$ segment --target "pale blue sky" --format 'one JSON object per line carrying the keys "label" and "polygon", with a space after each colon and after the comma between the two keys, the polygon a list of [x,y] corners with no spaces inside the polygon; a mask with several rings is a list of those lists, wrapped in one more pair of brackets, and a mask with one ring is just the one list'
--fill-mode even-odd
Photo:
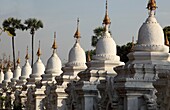
{"label": "pale blue sky", "polygon": [[[51,55],[52,51],[51,46],[53,42],[53,34],[55,30],[57,33],[58,55],[64,63],[68,58],[68,54],[70,49],[73,45],[75,41],[73,37],[74,33],[76,29],[76,20],[78,16],[80,19],[80,29],[82,38],[81,39],[81,44],[84,50],[92,49],[91,44],[91,37],[93,34],[93,29],[99,26],[102,26],[102,21],[104,17],[105,11],[105,0],[0,0],[0,24],[2,24],[3,20],[9,17],[13,17],[21,19],[23,21],[28,18],[34,18],[41,19],[44,24],[44,28],[37,31],[35,41],[35,52],[37,51],[38,43],[39,39],[41,41],[42,59],[45,66],[47,60]],[[137,40],[137,34],[139,28],[145,20],[148,14],[146,9],[146,5],[148,0],[108,0],[109,4],[109,14],[112,23],[110,29],[112,32],[112,36],[115,41],[118,45],[125,44],[131,41],[131,37],[134,36]],[[18,50],[20,51],[20,55],[22,64],[25,62],[24,58],[27,45],[29,46],[29,52],[31,56],[31,38],[29,32],[24,32],[18,31],[15,41],[16,41],[16,55]],[[157,0],[158,9],[157,10],[156,17],[161,26],[163,27],[170,24],[170,10],[169,3],[170,5],[170,0]],[[4,34],[0,38],[1,38],[0,47],[0,56],[2,59],[2,53],[6,53],[7,55],[12,54],[11,47],[11,38]],[[35,55],[35,59],[37,58]]]}

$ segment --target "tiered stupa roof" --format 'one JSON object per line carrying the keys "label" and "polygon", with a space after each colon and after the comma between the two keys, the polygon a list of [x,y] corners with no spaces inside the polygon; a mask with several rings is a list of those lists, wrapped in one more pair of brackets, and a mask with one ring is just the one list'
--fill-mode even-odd
{"label": "tiered stupa roof", "polygon": [[138,39],[137,44],[134,49],[134,50],[139,51],[154,51],[169,52],[169,47],[165,46],[164,43],[165,42],[163,30],[162,28],[157,21],[155,17],[155,12],[157,7],[156,4],[155,0],[150,0],[148,4],[147,8],[149,11],[149,15],[148,17],[141,27],[140,27],[138,35]]}
{"label": "tiered stupa roof", "polygon": [[12,77],[11,82],[16,82],[16,80],[18,80],[21,75],[20,61],[19,55],[18,53],[18,58],[16,63],[17,63],[16,69],[14,70],[13,79]]}
{"label": "tiered stupa roof", "polygon": [[21,77],[20,75],[18,82],[17,80],[17,85],[21,85],[25,83],[27,78],[29,78],[30,73],[31,75],[32,69],[29,63],[29,57],[28,52],[28,48],[27,46],[27,50],[25,58],[25,63],[23,67],[22,68],[21,73]]}
{"label": "tiered stupa roof", "polygon": [[61,73],[62,64],[61,61],[56,52],[57,47],[56,40],[56,33],[54,33],[54,41],[52,46],[53,50],[53,52],[51,56],[48,60],[47,62],[46,71],[45,69],[46,74],[51,73]]}
{"label": "tiered stupa roof", "polygon": [[42,75],[42,81],[46,81],[44,82],[49,81],[55,81],[55,77],[60,75],[62,73],[61,68],[62,68],[62,64],[60,59],[57,54],[56,49],[57,49],[56,38],[56,31],[54,34],[54,41],[52,46],[53,52],[50,58],[48,59],[45,71],[45,74]]}
{"label": "tiered stupa roof", "polygon": [[80,45],[80,39],[81,37],[79,29],[79,19],[77,19],[77,29],[74,35],[74,38],[76,38],[76,41],[74,45],[69,52],[68,64],[67,62],[66,66],[85,66],[86,60],[85,52],[84,51]]}
{"label": "tiered stupa roof", "polygon": [[39,43],[39,47],[37,53],[37,57],[38,55],[37,61],[34,63],[32,71],[32,74],[30,74],[30,78],[27,79],[27,85],[32,84],[34,85],[35,83],[36,82],[41,80],[41,75],[44,74],[45,68],[44,64],[42,62],[40,57],[41,55],[40,44],[40,40]]}
{"label": "tiered stupa roof", "polygon": [[13,76],[13,74],[11,70],[10,57],[7,65],[7,70],[5,74],[4,75],[4,81],[3,79],[2,83],[6,83],[10,82],[10,80]]}
{"label": "tiered stupa roof", "polygon": [[93,58],[95,59],[93,60],[113,60],[118,61],[121,59],[117,56],[116,55],[117,51],[116,48],[116,44],[112,37],[111,36],[110,32],[109,31],[109,27],[111,23],[110,19],[108,15],[108,5],[106,0],[106,11],[105,16],[103,22],[104,28],[105,30],[102,37],[101,37],[97,43],[96,48],[96,54]]}

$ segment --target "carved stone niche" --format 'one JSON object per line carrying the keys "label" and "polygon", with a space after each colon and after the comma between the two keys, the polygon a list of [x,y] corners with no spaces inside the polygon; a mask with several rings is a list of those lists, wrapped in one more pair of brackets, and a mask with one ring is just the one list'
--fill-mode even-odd
{"label": "carved stone niche", "polygon": [[153,84],[156,89],[157,89],[157,94],[156,92],[157,99],[158,109],[161,110],[169,110],[170,108],[170,102],[169,104],[170,100],[170,91],[169,93],[170,89],[170,66],[165,66],[165,65],[163,66],[156,66],[156,71],[158,74],[159,79]]}
{"label": "carved stone niche", "polygon": [[66,100],[67,109],[70,110],[79,110],[79,105],[78,96],[75,90],[75,87],[76,81],[71,81],[71,82],[67,84],[67,89],[66,87],[65,91],[68,95],[68,98]]}
{"label": "carved stone niche", "polygon": [[12,103],[11,92],[7,91],[6,94],[5,101],[4,105],[5,103],[5,109],[10,109],[8,110],[12,109]]}
{"label": "carved stone niche", "polygon": [[27,95],[26,93],[27,98],[26,103],[26,110],[35,110],[35,103],[36,105],[35,100],[35,94],[34,96],[35,91],[35,87],[30,86],[32,87],[28,88]]}
{"label": "carved stone niche", "polygon": [[111,109],[116,110],[118,109],[119,98],[118,94],[114,88],[114,78],[112,77],[107,77],[106,80],[101,80],[99,85],[97,87],[100,93],[100,97],[101,97],[98,104],[99,105],[99,109],[102,110],[113,110]]}
{"label": "carved stone niche", "polygon": [[14,107],[14,109],[22,109],[21,97],[20,94],[21,96],[21,91],[20,90],[16,90],[14,94],[15,98],[15,99],[13,103]]}
{"label": "carved stone niche", "polygon": [[57,110],[57,92],[56,94],[57,85],[53,83],[48,84],[50,83],[46,83],[46,90],[44,92],[46,96],[44,96],[46,97],[42,99],[42,110]]}

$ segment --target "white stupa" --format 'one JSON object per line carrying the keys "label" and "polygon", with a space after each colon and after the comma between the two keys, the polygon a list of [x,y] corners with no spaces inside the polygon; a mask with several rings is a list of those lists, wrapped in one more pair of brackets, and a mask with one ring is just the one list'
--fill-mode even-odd
{"label": "white stupa", "polygon": [[50,58],[48,59],[45,71],[45,74],[42,75],[42,82],[44,83],[48,81],[49,82],[53,82],[54,81],[55,83],[55,77],[60,75],[62,73],[61,68],[62,68],[62,64],[61,61],[56,52],[57,47],[56,40],[56,33],[54,33],[54,41],[52,46],[53,50],[53,52]]}
{"label": "white stupa", "polygon": [[[100,96],[98,88],[99,87],[102,92],[103,92],[101,96],[106,95],[104,94],[108,95],[108,91],[106,91],[107,86],[106,83],[102,83],[107,81],[108,78],[116,76],[117,74],[113,69],[114,67],[119,66],[124,64],[124,63],[120,61],[120,57],[116,55],[116,46],[115,42],[111,36],[109,32],[109,26],[111,23],[110,19],[108,15],[107,0],[106,1],[106,11],[105,16],[103,22],[104,27],[104,31],[103,35],[98,41],[96,47],[96,55],[94,55],[91,61],[89,61],[89,56],[88,59],[87,65],[89,67],[85,70],[77,74],[80,78],[80,80],[78,80],[76,84],[73,81],[69,86],[67,90],[67,92],[69,95],[69,97],[73,97],[72,99],[70,98],[69,100],[73,100],[73,101],[77,98],[75,97],[79,97],[81,101],[80,103],[83,102],[82,104],[84,104],[87,106],[82,106],[78,109],[85,110],[89,110],[94,108],[97,106],[98,102],[96,104],[96,99],[100,99],[99,96]],[[70,107],[77,107],[72,104]],[[75,103],[79,103],[78,101],[76,102],[75,100]],[[110,101],[109,99],[108,97],[108,101]]]}
{"label": "white stupa", "polygon": [[21,75],[19,78],[19,80],[17,80],[17,86],[21,86],[26,83],[26,79],[29,78],[30,73],[31,75],[32,69],[29,63],[29,59],[28,50],[28,46],[27,48],[27,52],[25,58],[25,63],[23,67],[22,66]]}
{"label": "white stupa", "polygon": [[86,57],[85,52],[81,46],[80,43],[80,39],[81,37],[79,29],[79,18],[77,21],[77,29],[74,35],[74,38],[76,38],[76,42],[75,43],[69,52],[68,61],[65,66],[65,67],[62,68],[64,72],[63,74],[66,75],[71,76],[73,78],[77,78],[77,73],[87,68],[86,63]]}
{"label": "white stupa", "polygon": [[[155,13],[156,9],[150,10],[148,7],[149,12],[149,16],[140,28],[138,34],[138,38],[137,43],[134,47],[134,52],[131,52],[128,56],[129,60],[128,64],[131,63],[133,64],[138,63],[155,63],[155,64],[166,63],[163,60],[167,60],[169,57],[169,47],[165,45],[165,40],[163,30],[162,28],[157,21],[155,17]],[[167,63],[168,65],[168,62],[166,62]]]}
{"label": "white stupa", "polygon": [[[11,68],[10,68],[11,67],[10,60],[8,61],[8,64],[7,64],[7,70],[6,73],[4,74],[4,80],[2,82],[6,87],[7,83],[11,81],[11,78],[13,77],[13,72],[11,71]],[[10,58],[9,58],[10,59]]]}
{"label": "white stupa", "polygon": [[[170,56],[169,51],[169,47],[164,44],[164,36],[163,31],[161,27],[158,23],[155,17],[155,12],[157,7],[156,5],[156,1],[154,0],[149,0],[147,8],[149,12],[149,16],[148,17],[139,30],[137,43],[134,47],[133,51],[128,54],[129,61],[125,64],[125,66],[115,68],[115,71],[119,74],[115,77],[114,82],[115,80],[114,86],[119,94],[121,94],[119,98],[123,100],[122,103],[127,106],[125,106],[121,109],[135,110],[140,109],[149,109],[151,108],[155,110],[157,109],[157,105],[156,101],[157,99],[156,95],[160,96],[162,96],[157,98],[162,101],[163,98],[161,93],[154,94],[158,91],[163,91],[167,90],[162,89],[167,83],[163,82],[164,78],[165,80],[167,75],[164,74],[164,73],[169,72],[170,64],[168,60],[169,56]],[[158,82],[158,76],[162,75],[163,74],[163,79],[162,81]],[[157,87],[155,90],[154,83],[157,84],[158,89]],[[143,95],[145,98],[142,99]]]}
{"label": "white stupa", "polygon": [[96,54],[93,58],[95,59],[93,60],[114,60],[115,62],[119,62],[120,60],[119,56],[116,55],[117,51],[116,47],[116,43],[115,42],[111,36],[110,32],[109,31],[109,27],[111,23],[110,19],[108,15],[107,2],[106,5],[106,11],[105,16],[103,22],[104,28],[105,30],[102,37],[98,40],[96,47]]}
{"label": "white stupa", "polygon": [[17,60],[17,65],[15,70],[14,71],[13,78],[11,78],[11,82],[9,82],[9,86],[11,87],[15,85],[17,80],[18,80],[21,75],[20,61],[20,60],[19,56]]}
{"label": "white stupa", "polygon": [[165,43],[163,30],[162,28],[157,21],[155,17],[155,13],[154,11],[150,11],[149,15],[148,17],[139,30],[138,36],[138,40],[137,44],[134,49],[137,51],[150,51],[165,52],[169,52],[168,50],[169,48],[163,44]]}
{"label": "white stupa", "polygon": [[76,41],[74,45],[69,52],[68,63],[67,62],[66,67],[69,66],[69,67],[74,66],[85,66],[86,60],[85,52],[84,51],[80,45],[80,39],[81,37],[79,29],[79,18],[77,21],[77,29],[74,35],[74,38],[76,38]]}
{"label": "white stupa", "polygon": [[65,89],[67,88],[67,84],[71,83],[73,81],[77,81],[79,79],[77,75],[79,72],[85,70],[87,68],[85,62],[86,64],[86,56],[84,51],[80,45],[80,39],[81,35],[80,37],[79,24],[79,19],[77,19],[77,29],[74,35],[74,37],[76,40],[75,44],[73,46],[69,52],[68,61],[65,65],[66,66],[62,68],[63,72],[61,75],[62,76],[56,77],[56,80],[58,85],[56,90],[58,97],[58,108],[64,110],[66,106],[66,102],[65,101],[68,95],[67,93],[66,95]]}
{"label": "white stupa", "polygon": [[116,46],[116,44],[111,35],[109,31],[109,26],[110,28],[111,21],[108,14],[108,9],[107,0],[106,3],[106,10],[104,20],[103,19],[104,31],[103,35],[98,41],[96,47],[96,55],[94,55],[92,61],[90,62],[91,68],[91,69],[95,69],[95,68],[99,70],[107,71],[108,74],[116,75],[116,72],[112,69],[115,67],[119,65],[124,65],[124,63],[122,62],[120,62],[120,57],[116,55],[117,51]]}
{"label": "white stupa", "polygon": [[[85,70],[87,68],[86,63],[86,57],[85,52],[80,45],[80,37],[81,39],[79,28],[79,17],[77,20],[77,29],[74,35],[74,37],[76,40],[75,44],[73,46],[70,50],[69,52],[68,61],[62,69],[63,70],[62,77],[61,79],[64,80],[65,85],[65,87],[67,83],[73,80],[78,80],[79,78],[78,79],[77,74],[81,71]],[[60,78],[57,79],[60,80]]]}
{"label": "white stupa", "polygon": [[45,68],[45,67],[41,60],[40,55],[41,57],[40,45],[39,43],[39,47],[37,52],[37,56],[38,56],[37,60],[34,64],[32,70],[32,74],[30,74],[29,78],[27,80],[27,85],[31,85],[35,86],[35,83],[41,80],[41,75],[44,74]]}

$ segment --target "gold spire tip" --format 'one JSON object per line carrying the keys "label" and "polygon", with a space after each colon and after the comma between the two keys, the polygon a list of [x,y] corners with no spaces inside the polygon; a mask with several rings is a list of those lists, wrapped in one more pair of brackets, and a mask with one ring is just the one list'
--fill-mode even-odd
{"label": "gold spire tip", "polygon": [[152,11],[155,10],[156,10],[157,6],[156,5],[156,1],[154,0],[149,0],[148,4],[147,5],[147,9]]}
{"label": "gold spire tip", "polygon": [[91,51],[89,50],[87,54],[87,62],[90,62],[91,60]]}
{"label": "gold spire tip", "polygon": [[134,35],[132,38],[132,44],[131,51],[135,50],[134,49]]}
{"label": "gold spire tip", "polygon": [[103,24],[107,25],[112,23],[111,22],[111,21],[108,15],[108,1],[106,0],[106,10],[104,20],[103,19]]}
{"label": "gold spire tip", "polygon": [[37,52],[37,56],[40,57],[41,55],[40,44],[40,40],[39,42],[39,47]]}
{"label": "gold spire tip", "polygon": [[52,47],[53,49],[57,49],[56,38],[56,32],[54,32],[54,41]]}
{"label": "gold spire tip", "polygon": [[10,68],[11,66],[10,60],[10,56],[9,55],[9,60],[7,66],[7,68]]}
{"label": "gold spire tip", "polygon": [[1,69],[5,68],[3,67],[3,63],[1,61],[0,65],[0,69]]}
{"label": "gold spire tip", "polygon": [[18,55],[17,64],[20,64],[20,60],[19,55],[20,57],[20,52],[18,50]]}
{"label": "gold spire tip", "polygon": [[77,29],[74,35],[74,38],[78,38],[77,39],[81,38],[79,28],[79,18],[77,18]]}
{"label": "gold spire tip", "polygon": [[28,60],[29,59],[28,50],[28,45],[27,47],[25,59]]}

